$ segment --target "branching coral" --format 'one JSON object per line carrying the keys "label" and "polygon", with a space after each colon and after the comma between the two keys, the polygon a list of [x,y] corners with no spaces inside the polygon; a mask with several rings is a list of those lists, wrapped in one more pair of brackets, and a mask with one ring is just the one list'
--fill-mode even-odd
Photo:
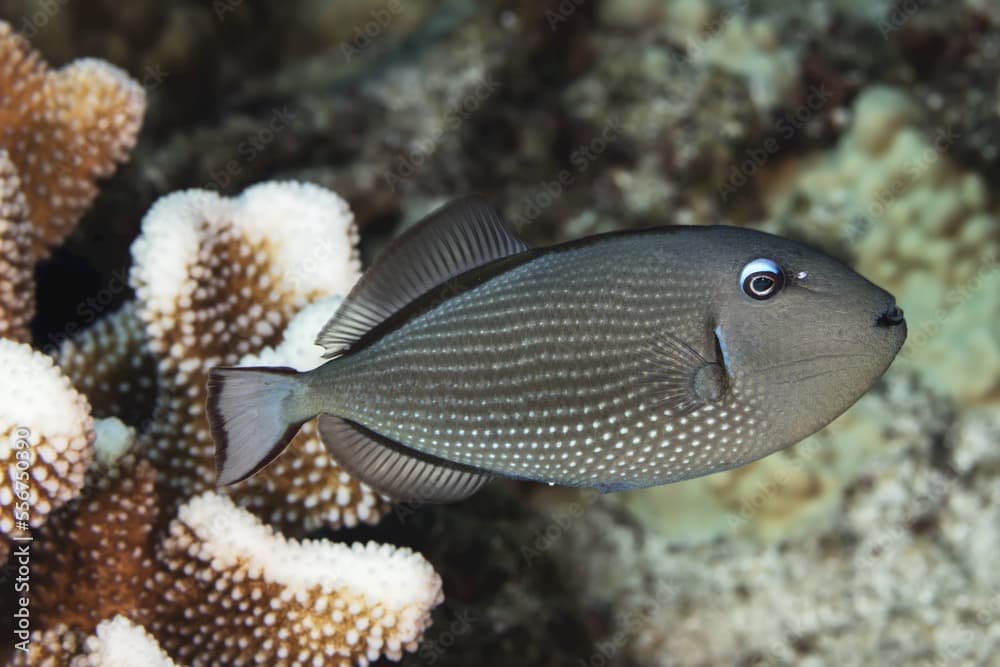
{"label": "branching coral", "polygon": [[28,651],[16,654],[12,667],[27,665],[34,667],[176,667],[176,665],[147,631],[123,616],[118,616],[98,624],[92,636],[63,624],[45,631],[33,633]]}
{"label": "branching coral", "polygon": [[183,505],[156,557],[164,569],[151,584],[159,601],[149,627],[169,651],[183,660],[197,656],[200,664],[341,665],[367,664],[382,655],[399,660],[404,650],[414,650],[430,620],[430,610],[442,600],[441,583],[433,568],[420,556],[407,549],[369,543],[350,546],[310,540],[299,542],[282,538],[222,495],[206,493]]}
{"label": "branching coral", "polygon": [[[150,348],[157,359],[159,393],[153,426],[142,435],[168,495],[182,499],[215,486],[214,447],[204,414],[205,384],[208,370],[215,365],[237,365],[245,356],[278,343],[292,316],[313,300],[332,294],[346,294],[359,274],[355,226],[348,205],[333,192],[309,184],[270,183],[252,187],[236,198],[226,199],[205,191],[189,191],[162,198],[148,213],[133,248],[134,264],[130,279],[137,292],[137,312],[146,329]],[[325,522],[352,521],[341,512],[344,492],[356,496],[359,518],[365,518],[372,503],[359,488],[343,483],[308,428],[278,466],[265,470],[252,484],[253,492],[283,495],[273,519],[296,531]],[[267,515],[259,496],[254,502],[256,509]],[[324,492],[315,492],[318,481],[327,484]],[[316,520],[304,521],[305,515],[315,515]]]}
{"label": "branching coral", "polygon": [[[153,490],[155,471],[132,447],[132,432],[115,419],[99,421],[96,456],[83,494],[54,515],[38,537],[33,558],[33,601],[38,629],[33,635],[34,653],[26,657],[30,664],[67,664],[80,665],[121,663],[80,662],[82,656],[99,654],[99,641],[82,637],[96,631],[98,640],[111,641],[103,620],[118,616],[143,626],[179,661],[205,665],[243,665],[366,664],[382,655],[398,659],[404,650],[414,650],[430,620],[430,610],[441,601],[441,582],[431,565],[412,551],[374,544],[346,546],[321,540],[298,542],[284,538],[225,497],[210,492],[185,503],[163,537],[156,535],[157,503]],[[67,539],[75,548],[65,549]]]}
{"label": "branching coral", "polygon": [[430,610],[441,601],[441,580],[421,556],[406,550],[372,544],[339,545],[324,540],[297,542],[280,535],[225,497],[209,492],[184,504],[164,535],[156,528],[159,509],[154,489],[155,472],[134,445],[134,432],[111,417],[97,422],[96,452],[83,493],[53,515],[37,537],[32,562],[32,604],[38,629],[33,635],[34,653],[26,657],[30,664],[43,664],[46,657],[59,664],[90,665],[79,657],[95,653],[94,640],[83,641],[84,636],[96,631],[100,640],[103,620],[119,616],[147,628],[178,661],[221,665],[364,664],[383,655],[398,659],[403,650],[414,650],[430,620]]}
{"label": "branching coral", "polygon": [[0,337],[23,341],[29,338],[28,325],[34,313],[34,287],[33,260],[31,248],[31,228],[26,202],[20,189],[20,180],[15,167],[4,150],[0,149]]}
{"label": "branching coral", "polygon": [[140,425],[151,416],[156,395],[155,376],[155,360],[147,349],[144,329],[135,312],[134,303],[127,303],[117,311],[97,321],[91,327],[64,341],[54,355],[58,364],[78,389],[88,397],[95,417],[117,417],[127,424]]}
{"label": "branching coral", "polygon": [[4,381],[0,383],[0,490],[0,555],[5,556],[11,539],[45,523],[51,512],[77,495],[83,485],[85,472],[93,455],[93,424],[87,399],[75,390],[49,357],[31,349],[28,345],[0,339],[0,368],[4,368]]}
{"label": "branching coral", "polygon": [[94,635],[86,639],[84,654],[75,658],[69,667],[175,667],[175,663],[165,653],[154,638],[140,626],[136,625],[124,617],[118,616],[98,625]]}
{"label": "branching coral", "polygon": [[[233,487],[235,500],[281,527],[286,532],[304,533],[322,526],[356,525],[360,521],[373,524],[388,509],[388,501],[341,469],[328,454],[316,430],[315,420],[305,423],[290,445],[296,455],[279,457],[264,474],[253,477]],[[331,297],[310,305],[294,318],[286,329],[282,343],[276,348],[266,348],[259,353],[242,358],[239,365],[263,365],[288,366],[301,370],[308,370],[323,363],[323,349],[314,343],[315,336],[339,305],[341,297]]]}
{"label": "branching coral", "polygon": [[69,233],[96,194],[95,178],[109,176],[117,162],[124,161],[135,142],[146,106],[145,94],[142,88],[119,69],[101,60],[81,59],[57,70],[50,70],[24,38],[16,34],[6,22],[0,22],[0,146],[6,149],[18,173],[33,225],[33,254],[41,259]]}
{"label": "branching coral", "polygon": [[[54,515],[36,542],[33,560],[33,599],[40,625],[47,628],[65,624],[77,631],[92,633],[100,620],[123,614],[141,622],[145,606],[143,585],[153,574],[151,532],[158,515],[157,500],[154,491],[155,472],[148,462],[137,457],[132,450],[133,433],[117,420],[110,418],[98,422],[95,462],[88,471],[86,487],[81,496]],[[64,548],[67,541],[73,545],[72,549]]]}
{"label": "branching coral", "polygon": [[74,630],[65,625],[59,625],[43,631],[35,631],[31,633],[30,641],[27,647],[27,651],[18,650],[11,662],[11,667],[63,667],[71,664],[74,657],[79,655],[82,650],[86,637],[86,633]]}

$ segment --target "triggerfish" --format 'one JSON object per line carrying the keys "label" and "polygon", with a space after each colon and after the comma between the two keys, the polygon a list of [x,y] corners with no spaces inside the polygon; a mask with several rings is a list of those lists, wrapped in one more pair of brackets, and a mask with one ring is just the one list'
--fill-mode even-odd
{"label": "triggerfish", "polygon": [[393,499],[443,503],[467,497],[495,476],[614,491],[674,482],[743,465],[797,442],[828,424],[861,397],[887,369],[907,337],[905,320],[893,297],[838,261],[801,243],[750,229],[722,226],[671,226],[597,235],[549,247],[531,248],[510,231],[493,209],[478,199],[461,199],[429,215],[388,247],[355,286],[316,339],[330,361],[306,373],[287,368],[214,368],[209,375],[207,410],[217,449],[218,482],[227,485],[251,476],[280,454],[303,422],[318,417],[318,430],[330,455],[347,471]]}

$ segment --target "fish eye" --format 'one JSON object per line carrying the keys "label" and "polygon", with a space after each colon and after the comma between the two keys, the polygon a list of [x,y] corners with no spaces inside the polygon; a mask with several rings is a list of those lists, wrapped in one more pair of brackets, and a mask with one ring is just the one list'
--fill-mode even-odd
{"label": "fish eye", "polygon": [[778,293],[784,285],[784,275],[780,267],[772,260],[764,258],[758,258],[745,265],[741,272],[740,280],[743,292],[755,300],[766,300]]}

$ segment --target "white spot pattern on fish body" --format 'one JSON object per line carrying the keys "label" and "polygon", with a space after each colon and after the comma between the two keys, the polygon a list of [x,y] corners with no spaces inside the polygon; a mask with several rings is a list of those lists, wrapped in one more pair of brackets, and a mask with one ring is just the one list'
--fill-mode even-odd
{"label": "white spot pattern on fish body", "polygon": [[[532,476],[572,483],[610,482],[649,483],[677,479],[736,462],[744,440],[752,439],[754,426],[751,405],[740,404],[731,396],[718,405],[706,405],[677,418],[669,407],[654,407],[646,394],[636,389],[629,369],[664,317],[663,309],[682,320],[697,304],[664,300],[661,266],[649,266],[649,289],[637,289],[601,272],[576,277],[577,291],[562,291],[562,301],[533,300],[515,280],[516,270],[497,277],[489,298],[474,291],[456,296],[440,314],[412,320],[398,336],[388,335],[377,344],[380,348],[370,361],[345,370],[351,387],[362,388],[350,397],[356,412],[364,412],[367,427],[433,454],[426,437],[411,434],[434,432],[436,447],[454,461],[514,473],[532,470]],[[550,254],[547,268],[535,277],[537,292],[549,294],[572,268],[570,258]],[[696,290],[697,285],[680,283],[671,286],[679,293]],[[736,436],[730,443],[724,435],[732,424]],[[462,429],[470,421],[480,425],[480,429]],[[593,294],[607,295],[594,304]]]}

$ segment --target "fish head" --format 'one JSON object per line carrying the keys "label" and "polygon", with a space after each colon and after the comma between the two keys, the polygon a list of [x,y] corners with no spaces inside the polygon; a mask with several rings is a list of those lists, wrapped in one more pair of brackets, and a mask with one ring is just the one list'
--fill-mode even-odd
{"label": "fish head", "polygon": [[753,453],[761,456],[798,441],[828,424],[866,393],[889,366],[906,339],[906,321],[893,296],[836,259],[800,243],[760,232],[730,229],[716,259],[723,270],[718,277],[714,335],[734,392],[760,429],[760,442],[767,442],[768,451]]}

